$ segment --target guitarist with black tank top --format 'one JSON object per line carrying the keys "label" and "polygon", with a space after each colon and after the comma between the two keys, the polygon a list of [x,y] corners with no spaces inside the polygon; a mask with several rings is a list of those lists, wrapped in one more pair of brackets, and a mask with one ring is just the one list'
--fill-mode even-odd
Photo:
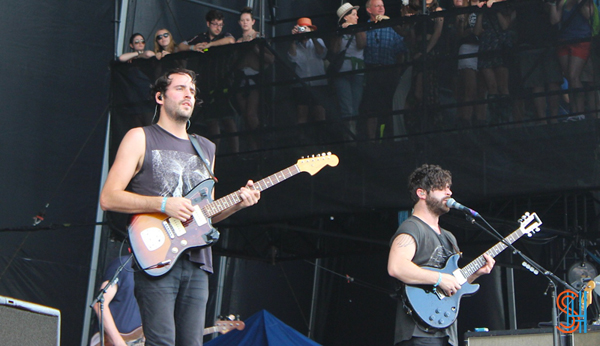
{"label": "guitarist with black tank top", "polygon": [[[109,172],[100,197],[101,209],[132,214],[151,213],[160,214],[182,223],[189,222],[196,210],[191,200],[184,197],[201,182],[213,177],[215,150],[215,144],[200,136],[190,136],[187,132],[187,126],[196,104],[196,73],[190,70],[176,69],[168,72],[157,80],[152,91],[160,115],[155,125],[131,129],[122,140],[114,162]],[[139,306],[147,345],[190,346],[202,346],[206,304],[208,297],[208,276],[212,271],[212,256],[210,247],[190,249],[184,252],[179,260],[157,263],[157,267],[168,265],[170,269],[165,275],[152,277],[141,270],[134,272],[135,296]],[[248,181],[247,185],[236,191],[240,202],[212,216],[212,223],[216,223],[236,212],[257,203],[260,198],[260,191],[253,188],[254,182]],[[157,243],[156,233],[149,232],[145,238],[146,246],[151,247]],[[193,138],[197,139],[199,150],[195,149]]]}
{"label": "guitarist with black tank top", "polygon": [[[436,165],[423,164],[409,176],[408,188],[414,207],[412,216],[403,222],[393,236],[390,245],[388,268],[389,275],[400,281],[402,285],[429,285],[442,296],[451,297],[462,287],[455,275],[427,269],[421,267],[443,268],[450,256],[460,252],[454,235],[438,226],[439,217],[449,211],[447,201],[452,195],[451,187],[452,181],[451,173]],[[443,346],[448,345],[458,346],[458,341],[456,321],[445,328],[433,328],[415,317],[411,307],[406,304],[405,299],[399,299],[395,331],[395,345],[404,346],[437,345]],[[493,258],[484,253],[486,264],[465,280],[470,283],[480,276],[491,272],[495,262]]]}

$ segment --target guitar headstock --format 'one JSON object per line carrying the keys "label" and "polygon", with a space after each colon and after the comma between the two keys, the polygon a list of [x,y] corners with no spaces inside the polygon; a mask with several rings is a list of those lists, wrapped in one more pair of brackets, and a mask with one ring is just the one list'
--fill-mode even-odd
{"label": "guitar headstock", "polygon": [[235,329],[240,330],[244,330],[245,326],[244,322],[240,321],[240,315],[235,315],[231,315],[223,316],[219,316],[219,320],[215,321],[215,326],[219,332],[219,333],[224,334],[230,331]]}
{"label": "guitar headstock", "polygon": [[592,302],[593,296],[592,291],[596,288],[596,284],[594,280],[589,280],[583,289],[580,295],[581,298],[585,293],[585,299],[581,299],[581,305],[584,309],[588,307]]}
{"label": "guitar headstock", "polygon": [[322,168],[328,165],[334,167],[339,163],[339,158],[335,155],[331,154],[331,152],[319,154],[309,157],[298,160],[297,164],[300,169],[300,171],[307,172],[311,175],[313,175],[320,171]]}
{"label": "guitar headstock", "polygon": [[530,237],[536,232],[540,230],[539,226],[541,226],[542,222],[536,213],[532,213],[526,212],[518,221],[520,224],[520,228],[522,232]]}

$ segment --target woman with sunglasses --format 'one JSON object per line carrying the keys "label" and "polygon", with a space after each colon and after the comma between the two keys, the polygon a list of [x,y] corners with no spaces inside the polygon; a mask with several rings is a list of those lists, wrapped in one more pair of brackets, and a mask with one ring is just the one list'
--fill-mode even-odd
{"label": "woman with sunglasses", "polygon": [[145,40],[143,36],[139,33],[135,33],[130,37],[129,44],[130,48],[134,51],[125,53],[118,57],[119,61],[124,62],[130,62],[134,59],[141,58],[147,59],[155,56],[155,53],[149,50],[145,50]]}
{"label": "woman with sunglasses", "polygon": [[171,53],[178,52],[177,46],[173,40],[172,35],[169,30],[164,28],[160,29],[156,32],[155,39],[154,51],[158,60],[162,59],[165,56]]}

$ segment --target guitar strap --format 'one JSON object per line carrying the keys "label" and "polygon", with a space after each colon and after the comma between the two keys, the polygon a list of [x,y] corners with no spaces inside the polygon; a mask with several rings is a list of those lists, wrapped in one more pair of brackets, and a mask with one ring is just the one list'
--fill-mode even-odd
{"label": "guitar strap", "polygon": [[216,182],[218,182],[218,180],[214,175],[209,165],[206,155],[204,151],[200,145],[196,134],[190,134],[190,140],[193,146],[200,157],[204,165],[212,179]]}

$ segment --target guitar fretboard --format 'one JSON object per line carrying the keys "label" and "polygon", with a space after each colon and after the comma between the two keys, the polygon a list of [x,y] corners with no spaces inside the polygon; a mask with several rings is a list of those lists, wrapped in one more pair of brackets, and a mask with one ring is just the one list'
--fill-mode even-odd
{"label": "guitar fretboard", "polygon": [[[520,228],[504,238],[504,242],[500,242],[495,245],[484,253],[487,254],[491,257],[494,258],[509,246],[505,243],[512,244],[517,240],[524,235],[524,233],[521,228]],[[486,263],[485,258],[481,255],[460,270],[465,279],[474,274],[478,270],[483,267]]]}
{"label": "guitar fretboard", "polygon": [[[236,191],[214,201],[201,208],[202,211],[206,217],[210,218],[223,211],[234,206],[242,201],[239,195],[239,192]],[[296,164],[258,181],[254,183],[253,188],[256,190],[263,191],[297,174],[301,172],[297,164]]]}

